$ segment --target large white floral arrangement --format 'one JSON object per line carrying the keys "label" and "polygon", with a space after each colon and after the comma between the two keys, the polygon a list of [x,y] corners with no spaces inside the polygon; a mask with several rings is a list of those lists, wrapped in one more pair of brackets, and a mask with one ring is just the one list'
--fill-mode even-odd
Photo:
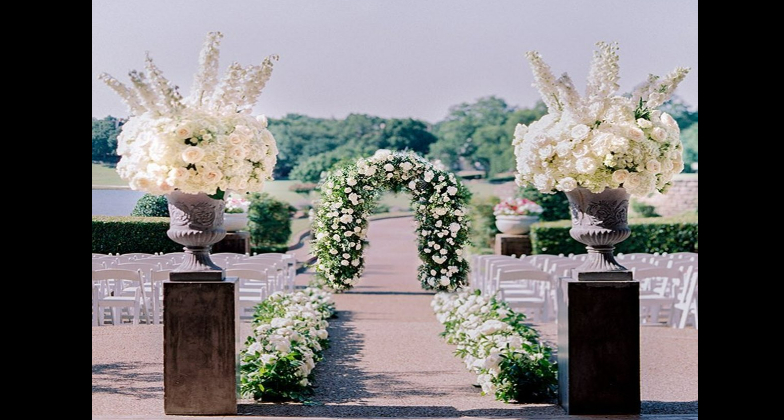
{"label": "large white floral arrangement", "polygon": [[278,151],[274,137],[267,128],[267,120],[263,115],[256,117],[251,115],[252,108],[272,73],[272,62],[277,56],[266,57],[261,64],[243,67],[237,63],[231,64],[223,77],[218,79],[219,42],[223,35],[217,31],[208,34],[200,55],[200,61],[190,94],[186,99],[181,96],[176,86],[166,79],[148,55],[146,62],[146,73],[130,71],[131,88],[105,73],[99,77],[123,99],[132,115],[118,137],[117,154],[122,156],[116,168],[120,176],[129,182],[131,188],[159,195],[168,193],[176,189],[186,193],[204,193],[212,195],[230,190],[240,193],[261,191],[265,181],[270,179]]}
{"label": "large white floral arrangement", "polygon": [[470,192],[453,174],[440,169],[417,154],[379,150],[375,155],[339,169],[330,174],[321,185],[321,201],[312,224],[315,235],[311,251],[318,257],[317,274],[328,286],[337,290],[345,290],[354,286],[362,274],[364,266],[363,251],[366,244],[368,218],[381,192],[388,190],[409,192],[412,196],[412,204],[417,222],[416,229],[419,239],[419,256],[423,264],[418,269],[418,277],[424,289],[454,290],[464,284],[469,265],[462,252],[468,240],[468,224],[464,208],[470,198]]}
{"label": "large white floral arrangement", "polygon": [[249,396],[255,399],[282,399],[305,400],[312,392],[312,371],[316,364],[322,357],[322,351],[328,343],[327,320],[333,315],[335,310],[331,294],[318,288],[309,288],[293,293],[276,292],[258,306],[255,313],[253,322],[254,332],[246,341],[246,348],[240,353],[241,367],[240,390],[243,396]]}
{"label": "large white floral arrangement", "polygon": [[588,78],[586,95],[580,96],[566,72],[557,80],[538,52],[533,51],[526,54],[534,75],[534,84],[548,108],[548,114],[529,126],[520,124],[516,127],[513,143],[517,160],[517,183],[521,186],[532,183],[540,192],[570,191],[579,186],[598,193],[607,188],[625,187],[632,195],[644,196],[656,191],[664,193],[671,184],[672,177],[683,170],[682,149],[678,125],[670,115],[656,109],[668,100],[690,69],[679,67],[665,77],[651,76],[628,96],[617,96],[619,73],[617,44],[598,43]]}
{"label": "large white floral arrangement", "polygon": [[437,293],[431,303],[438,319],[445,327],[444,335],[449,343],[457,345],[456,354],[462,358],[467,368],[476,374],[483,394],[493,394],[496,399],[507,402],[513,400],[520,402],[530,402],[545,401],[554,397],[557,390],[557,363],[551,360],[551,349],[540,342],[537,332],[524,324],[525,316],[510,309],[508,305],[492,296],[484,296],[478,290],[473,292],[463,291],[456,293]]}

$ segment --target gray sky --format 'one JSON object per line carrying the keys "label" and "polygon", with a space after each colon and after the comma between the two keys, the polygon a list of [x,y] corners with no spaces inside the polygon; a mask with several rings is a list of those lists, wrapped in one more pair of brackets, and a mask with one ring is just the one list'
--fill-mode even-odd
{"label": "gray sky", "polygon": [[221,69],[236,61],[243,65],[260,63],[265,56],[276,53],[282,56],[254,111],[276,118],[292,112],[317,117],[342,118],[351,113],[363,113],[390,118],[414,117],[434,123],[446,116],[449,106],[494,94],[516,106],[530,106],[538,99],[523,52],[538,49],[557,75],[567,71],[582,90],[596,40],[620,42],[621,91],[628,91],[650,73],[663,75],[677,66],[690,66],[692,71],[676,92],[695,109],[698,105],[697,38],[697,0],[593,0],[589,1],[433,0],[263,0],[144,0],[126,1],[92,0],[92,116],[100,118],[107,115],[126,116],[127,112],[120,99],[96,78],[104,70],[126,83],[129,69],[143,69],[145,51],[149,51],[162,71],[186,96],[198,62],[198,54],[207,31],[222,31]]}

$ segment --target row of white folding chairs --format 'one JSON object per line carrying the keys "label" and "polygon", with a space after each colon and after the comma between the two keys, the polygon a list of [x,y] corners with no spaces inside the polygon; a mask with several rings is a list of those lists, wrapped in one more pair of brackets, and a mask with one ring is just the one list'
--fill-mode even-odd
{"label": "row of white folding chairs", "polygon": [[150,324],[152,304],[149,297],[151,292],[144,283],[144,277],[141,270],[111,268],[105,269],[92,270],[92,326],[103,325],[108,309],[113,325],[121,324],[124,317],[129,318],[133,324],[138,324],[143,320]]}
{"label": "row of white folding chairs", "polygon": [[697,303],[698,299],[698,270],[692,265],[682,269],[659,267],[634,269],[634,279],[640,281],[641,292],[640,297],[640,316],[642,325],[672,326],[679,328],[684,328],[690,320],[697,329],[698,325]]}
{"label": "row of white folding chairs", "polygon": [[[689,294],[688,281],[693,272],[696,273],[696,266],[682,265],[680,269],[661,267],[639,261],[641,266],[637,277],[646,287],[642,289],[652,293],[641,293],[641,317],[643,321],[654,319],[650,324],[657,324],[660,318],[659,314],[664,314],[664,325],[684,326],[684,321],[678,320],[675,311],[682,307],[689,308],[684,315],[696,318],[696,297]],[[582,263],[581,258],[570,258],[563,256],[541,255],[519,258],[495,255],[477,255],[472,258],[472,286],[488,294],[493,294],[504,288],[503,284],[532,270],[539,270],[551,276],[551,283],[559,276],[569,277],[571,270]],[[549,312],[545,312],[546,319],[555,314],[556,304],[554,287],[550,287],[549,300],[541,301],[542,294],[538,296],[538,304],[546,304]],[[639,267],[631,267],[632,271],[636,271]],[[651,311],[656,313],[651,316]]]}

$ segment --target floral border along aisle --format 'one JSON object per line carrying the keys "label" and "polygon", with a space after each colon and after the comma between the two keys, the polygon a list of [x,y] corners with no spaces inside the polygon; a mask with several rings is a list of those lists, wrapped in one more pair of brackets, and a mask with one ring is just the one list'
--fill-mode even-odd
{"label": "floral border along aisle", "polygon": [[361,276],[364,266],[363,250],[366,243],[368,217],[380,194],[384,190],[409,192],[412,196],[412,207],[415,211],[419,241],[419,256],[422,262],[417,274],[423,288],[428,290],[453,291],[463,285],[468,271],[468,263],[463,256],[463,248],[468,240],[468,224],[464,210],[471,195],[470,191],[451,173],[438,168],[417,154],[379,150],[374,156],[341,168],[331,173],[320,187],[322,200],[312,224],[315,234],[311,252],[318,257],[317,271],[319,278],[336,291],[350,289]]}
{"label": "floral border along aisle", "polygon": [[246,348],[240,353],[241,365],[240,393],[244,397],[251,397],[257,400],[272,400],[289,399],[303,401],[312,393],[313,368],[322,357],[322,351],[328,344],[327,321],[335,312],[331,294],[317,288],[308,288],[303,291],[288,293],[277,292],[257,306],[253,321],[254,333],[246,340]]}
{"label": "floral border along aisle", "polygon": [[511,310],[506,303],[495,298],[481,295],[479,291],[468,292],[464,291],[457,293],[437,293],[431,303],[438,319],[445,327],[443,335],[449,343],[457,345],[456,355],[462,358],[467,368],[478,375],[477,379],[483,394],[493,394],[497,400],[507,402],[513,400],[520,402],[543,402],[555,397],[557,392],[557,363],[551,360],[551,349],[540,342],[537,331],[523,324],[525,316]]}

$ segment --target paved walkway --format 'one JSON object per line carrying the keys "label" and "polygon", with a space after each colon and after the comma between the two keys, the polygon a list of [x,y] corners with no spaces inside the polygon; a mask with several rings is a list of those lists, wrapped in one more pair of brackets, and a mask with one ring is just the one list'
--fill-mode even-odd
{"label": "paved walkway", "polygon": [[[481,396],[478,389],[472,386],[475,378],[452,353],[454,349],[438,336],[441,328],[429,306],[432,294],[423,291],[415,278],[418,261],[411,218],[375,221],[371,223],[365,277],[353,291],[335,296],[339,317],[331,322],[330,333],[332,346],[316,369],[316,405],[257,403],[243,400],[238,409],[242,416],[330,418],[426,417],[449,418],[471,417],[568,418],[556,404],[521,405],[500,403],[489,396]],[[93,418],[162,418],[162,339],[160,326],[93,327]],[[642,376],[643,418],[696,419],[697,407],[697,331],[645,328],[642,335]],[[554,337],[555,325],[539,325],[545,337]],[[298,285],[307,283],[310,273],[298,276]]]}

